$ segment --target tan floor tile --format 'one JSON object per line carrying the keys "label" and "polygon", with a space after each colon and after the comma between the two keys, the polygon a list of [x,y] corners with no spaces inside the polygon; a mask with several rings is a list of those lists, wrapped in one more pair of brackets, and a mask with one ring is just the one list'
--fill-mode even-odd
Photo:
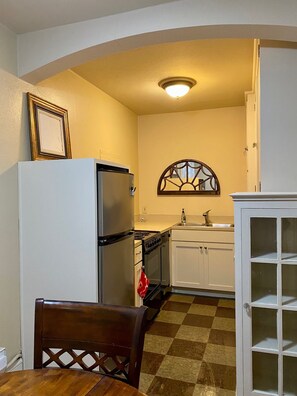
{"label": "tan floor tile", "polygon": [[201,365],[201,361],[173,356],[168,356],[167,354],[164,358],[156,375],[159,376],[172,379],[186,381],[184,382],[196,383],[199,371]]}
{"label": "tan floor tile", "polygon": [[190,326],[185,325],[181,325],[177,333],[175,338],[204,343],[207,343],[209,337],[210,329],[206,328]]}
{"label": "tan floor tile", "polygon": [[169,311],[161,310],[157,317],[156,316],[155,321],[165,322],[167,323],[182,324],[183,321],[186,315],[186,313],[181,312]]}
{"label": "tan floor tile", "polygon": [[178,294],[174,294],[170,296],[169,300],[171,301],[180,302],[191,303],[193,302],[195,297],[193,296]]}
{"label": "tan floor tile", "polygon": [[166,355],[173,341],[173,338],[154,335],[148,334],[146,334],[145,337],[144,347],[144,351],[149,352],[157,353]]}
{"label": "tan floor tile", "polygon": [[205,350],[203,359],[205,362],[214,363],[221,365],[235,366],[236,364],[235,347],[231,347],[223,345],[207,344]]}
{"label": "tan floor tile", "polygon": [[212,327],[213,329],[229,331],[235,331],[235,319],[231,318],[229,318],[215,317],[213,322]]}
{"label": "tan floor tile", "polygon": [[194,391],[193,396],[235,396],[236,394],[236,392],[234,391],[226,390],[212,387],[200,385],[196,385]]}
{"label": "tan floor tile", "polygon": [[235,300],[231,299],[220,299],[218,305],[220,307],[231,308],[235,308]]}
{"label": "tan floor tile", "polygon": [[144,393],[146,393],[153,380],[155,376],[153,375],[142,373],[141,372],[140,377],[139,390]]}
{"label": "tan floor tile", "polygon": [[206,305],[200,304],[192,304],[188,311],[189,314],[194,314],[210,316],[215,316],[217,307],[215,306]]}

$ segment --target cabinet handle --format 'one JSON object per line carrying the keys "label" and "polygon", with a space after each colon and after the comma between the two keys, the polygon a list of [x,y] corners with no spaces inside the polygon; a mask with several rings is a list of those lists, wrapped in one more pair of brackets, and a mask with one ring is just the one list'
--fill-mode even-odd
{"label": "cabinet handle", "polygon": [[208,248],[206,247],[204,247],[206,253],[208,250]]}
{"label": "cabinet handle", "polygon": [[243,304],[244,309],[245,309],[248,316],[252,315],[251,314],[251,308],[250,304],[246,302],[246,303]]}
{"label": "cabinet handle", "polygon": [[201,245],[200,247],[200,252],[204,251],[203,250],[203,247]]}

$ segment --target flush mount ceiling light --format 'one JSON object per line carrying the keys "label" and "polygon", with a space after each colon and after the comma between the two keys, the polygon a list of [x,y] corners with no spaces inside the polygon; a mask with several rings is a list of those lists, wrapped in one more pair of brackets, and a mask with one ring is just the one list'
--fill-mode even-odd
{"label": "flush mount ceiling light", "polygon": [[192,87],[197,83],[194,79],[186,77],[171,77],[161,80],[158,84],[159,86],[165,90],[168,95],[174,98],[178,98],[183,96],[187,94]]}

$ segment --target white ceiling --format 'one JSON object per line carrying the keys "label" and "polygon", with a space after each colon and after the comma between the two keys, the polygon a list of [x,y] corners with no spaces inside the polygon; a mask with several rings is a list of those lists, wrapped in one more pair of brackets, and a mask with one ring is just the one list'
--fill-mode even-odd
{"label": "white ceiling", "polygon": [[130,11],[173,1],[175,0],[0,0],[0,22],[16,33],[24,33],[48,28],[87,20]]}
{"label": "white ceiling", "polygon": [[[101,58],[73,68],[73,71],[125,105],[137,114],[151,114],[244,105],[244,92],[252,90],[253,46],[253,40],[233,39],[213,39],[163,44],[141,48]],[[20,34],[33,31],[129,11],[172,1],[173,0],[0,0],[0,22],[16,33]],[[177,100],[170,98],[158,85],[159,81],[165,77],[181,76],[194,78],[197,82],[188,95]]]}

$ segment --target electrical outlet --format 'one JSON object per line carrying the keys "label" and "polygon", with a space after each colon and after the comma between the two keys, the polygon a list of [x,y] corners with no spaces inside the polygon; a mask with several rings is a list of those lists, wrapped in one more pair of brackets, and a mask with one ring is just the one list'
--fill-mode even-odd
{"label": "electrical outlet", "polygon": [[143,214],[147,214],[147,210],[146,206],[143,206],[142,211]]}

